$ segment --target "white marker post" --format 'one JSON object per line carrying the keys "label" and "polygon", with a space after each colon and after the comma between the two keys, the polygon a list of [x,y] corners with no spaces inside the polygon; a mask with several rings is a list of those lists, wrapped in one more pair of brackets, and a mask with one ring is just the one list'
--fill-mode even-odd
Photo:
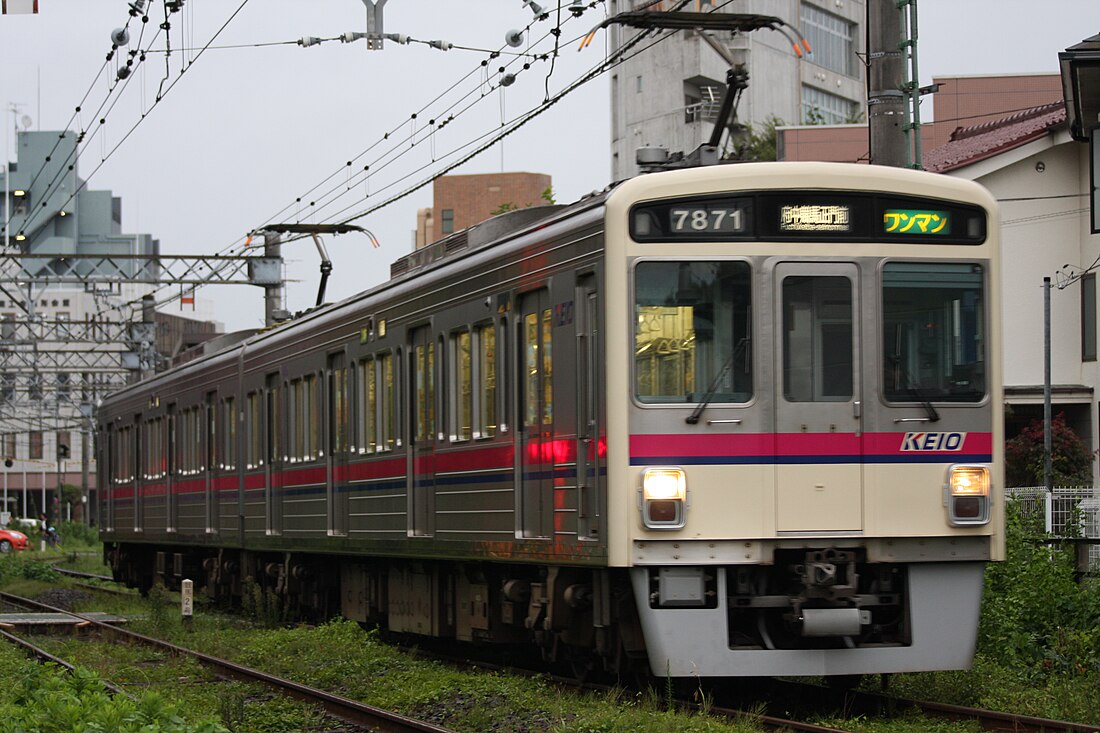
{"label": "white marker post", "polygon": [[190,628],[193,620],[193,580],[186,579],[181,582],[181,611],[182,621],[184,628]]}

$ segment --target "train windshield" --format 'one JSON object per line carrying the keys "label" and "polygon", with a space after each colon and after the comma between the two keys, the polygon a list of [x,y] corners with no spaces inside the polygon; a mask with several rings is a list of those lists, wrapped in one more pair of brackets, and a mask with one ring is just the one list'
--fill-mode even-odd
{"label": "train windshield", "polygon": [[750,268],[747,263],[734,261],[648,261],[639,263],[635,270],[635,390],[638,400],[645,403],[726,402],[746,402],[752,397],[751,351]]}
{"label": "train windshield", "polygon": [[885,265],[883,272],[884,393],[886,400],[898,402],[949,401],[960,402],[978,402],[986,393],[985,355],[986,345],[982,267],[976,264],[895,262]]}

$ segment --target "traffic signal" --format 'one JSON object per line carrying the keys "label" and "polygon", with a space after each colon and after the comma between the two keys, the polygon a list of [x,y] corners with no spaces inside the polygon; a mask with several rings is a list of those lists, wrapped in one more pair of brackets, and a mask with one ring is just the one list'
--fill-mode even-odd
{"label": "traffic signal", "polygon": [[58,443],[58,459],[68,459],[70,456],[70,446],[64,443]]}

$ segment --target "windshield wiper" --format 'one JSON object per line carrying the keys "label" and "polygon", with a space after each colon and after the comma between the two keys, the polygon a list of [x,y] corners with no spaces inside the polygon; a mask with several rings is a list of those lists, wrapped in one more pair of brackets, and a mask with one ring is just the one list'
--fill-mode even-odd
{"label": "windshield wiper", "polygon": [[733,364],[736,358],[744,354],[748,343],[748,337],[744,337],[739,343],[724,363],[704,394],[701,400],[693,410],[691,414],[684,419],[687,424],[697,424],[702,414],[712,399],[723,377]]}
{"label": "windshield wiper", "polygon": [[939,422],[940,416],[931,401],[921,393],[919,386],[914,386],[913,381],[907,371],[901,360],[900,355],[896,354],[889,357],[905,382],[907,392],[913,396],[922,406],[926,412],[929,422]]}

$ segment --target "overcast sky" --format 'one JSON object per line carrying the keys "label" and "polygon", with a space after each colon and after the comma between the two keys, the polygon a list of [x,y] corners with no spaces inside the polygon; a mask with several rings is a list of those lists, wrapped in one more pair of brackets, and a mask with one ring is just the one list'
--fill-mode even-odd
{"label": "overcast sky", "polygon": [[[29,117],[31,130],[81,129],[99,132],[83,146],[78,170],[94,190],[110,189],[123,200],[123,231],[152,233],[168,254],[211,254],[238,247],[251,229],[275,221],[343,219],[385,202],[471,150],[467,143],[492,132],[570,84],[603,60],[605,33],[582,52],[575,40],[605,17],[602,4],[563,25],[561,54],[553,63],[508,54],[488,62],[485,51],[457,48],[444,52],[417,43],[369,51],[365,42],[326,42],[306,49],[292,42],[306,35],[325,39],[366,28],[363,0],[186,0],[182,13],[170,15],[172,56],[151,52],[128,81],[108,96],[122,53],[104,67],[113,29],[130,23],[131,47],[165,49],[162,0],[148,0],[150,19],[139,47],[140,19],[130,19],[126,0],[39,0],[39,15],[0,16],[0,102],[7,131]],[[1088,0],[920,0],[919,57],[922,84],[941,74],[1058,73],[1057,52],[1100,31],[1100,2]],[[558,202],[569,202],[609,183],[609,120],[606,74],[569,95],[507,139],[455,171],[469,173],[522,170],[551,174]],[[521,0],[388,0],[384,10],[384,31],[476,49],[499,49],[508,30],[525,28],[534,18]],[[431,205],[431,185],[355,222],[370,229],[382,245],[374,250],[366,237],[354,234],[325,239],[335,267],[326,299],[338,300],[386,279],[391,261],[410,251],[417,208]],[[262,325],[262,290],[246,286],[216,286],[199,292],[229,330]],[[290,309],[307,308],[316,299],[319,258],[310,242],[288,245]],[[534,24],[519,52],[550,31],[551,21]],[[508,63],[516,82],[501,91],[498,68]],[[768,12],[766,3],[754,3],[746,12]],[[154,105],[158,87],[169,91]],[[544,40],[534,50],[553,48]]]}

